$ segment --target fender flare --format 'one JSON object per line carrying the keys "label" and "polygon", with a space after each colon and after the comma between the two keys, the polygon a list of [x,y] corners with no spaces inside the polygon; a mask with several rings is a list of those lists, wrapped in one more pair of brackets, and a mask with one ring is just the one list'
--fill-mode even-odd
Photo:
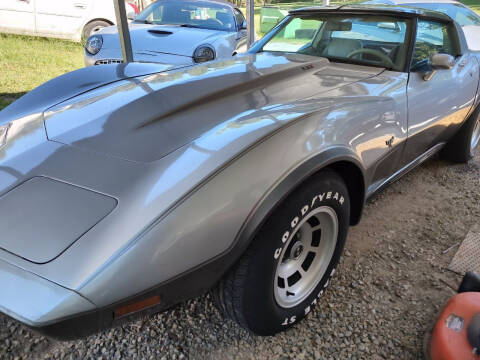
{"label": "fender flare", "polygon": [[[285,198],[309,177],[327,167],[331,167],[335,170],[334,164],[349,162],[361,172],[363,194],[359,195],[360,201],[357,212],[351,222],[353,226],[359,222],[364,205],[366,196],[366,190],[365,171],[360,161],[354,152],[350,149],[345,147],[337,146],[328,149],[306,160],[296,167],[279,181],[271,190],[267,195],[263,197],[252,211],[244,223],[231,246],[226,252],[230,253],[233,251],[242,254],[254,239],[257,233],[269,216]],[[338,174],[340,175],[346,180],[342,174]],[[235,257],[237,260],[240,256]]]}
{"label": "fender flare", "polygon": [[[212,289],[218,282],[237,262],[254,239],[257,233],[268,217],[295,188],[312,175],[327,167],[336,170],[335,165],[348,163],[357,168],[362,177],[361,192],[358,197],[358,210],[357,219],[354,219],[353,224],[357,223],[360,219],[366,196],[365,170],[357,156],[351,149],[341,146],[334,146],[303,161],[277,181],[252,210],[240,229],[231,245],[224,252],[172,279],[161,285],[157,289],[161,294],[167,307],[192,297],[200,295]],[[148,292],[152,294],[156,292]]]}

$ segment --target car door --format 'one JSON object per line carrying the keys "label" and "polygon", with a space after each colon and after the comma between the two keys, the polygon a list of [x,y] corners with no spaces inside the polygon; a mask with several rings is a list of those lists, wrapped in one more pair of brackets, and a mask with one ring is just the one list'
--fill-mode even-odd
{"label": "car door", "polygon": [[[461,54],[461,51],[455,27],[451,24],[427,20],[419,20],[417,29],[416,40],[411,67],[407,92],[408,96],[408,138],[407,143],[402,161],[404,165],[409,163],[431,149],[437,144],[448,141],[468,115],[473,105],[478,84],[478,64],[470,53]],[[450,69],[440,69],[431,76],[424,76],[433,72],[430,62],[431,56],[437,53],[446,53],[455,57],[454,66]]]}
{"label": "car door", "polygon": [[67,38],[77,33],[84,23],[84,19],[91,10],[93,0],[36,0],[36,28],[37,34],[41,35],[63,37]]}
{"label": "car door", "polygon": [[34,0],[0,0],[0,32],[8,32],[22,34],[28,34],[33,35],[35,32]]}
{"label": "car door", "polygon": [[242,53],[247,51],[247,30],[242,28],[242,26],[245,21],[245,19],[243,15],[240,10],[236,9],[234,9],[234,14],[236,22],[237,29],[236,40],[236,47],[235,52],[238,53]]}

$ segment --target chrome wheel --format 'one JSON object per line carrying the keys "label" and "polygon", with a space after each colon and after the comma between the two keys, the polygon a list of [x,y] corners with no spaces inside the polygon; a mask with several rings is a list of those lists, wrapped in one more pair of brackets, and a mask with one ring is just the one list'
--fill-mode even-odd
{"label": "chrome wheel", "polygon": [[294,307],[303,301],[309,296],[321,280],[327,270],[336,248],[338,232],[338,219],[336,213],[331,207],[323,206],[314,210],[302,220],[286,242],[276,269],[274,289],[275,298],[279,306],[286,308]]}
{"label": "chrome wheel", "polygon": [[480,141],[480,116],[478,116],[474,125],[472,134],[471,143],[471,149],[472,151],[475,150],[478,145]]}

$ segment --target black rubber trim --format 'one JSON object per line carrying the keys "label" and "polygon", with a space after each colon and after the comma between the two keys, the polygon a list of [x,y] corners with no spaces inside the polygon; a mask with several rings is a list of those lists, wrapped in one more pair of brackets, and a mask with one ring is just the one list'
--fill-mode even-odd
{"label": "black rubber trim", "polygon": [[[33,329],[51,337],[63,340],[69,340],[79,338],[123,323],[141,316],[151,314],[165,310],[188,299],[202,295],[214,287],[227,271],[233,266],[248,247],[266,219],[285,198],[300,184],[312,175],[331,164],[343,161],[350,162],[361,170],[364,184],[365,180],[364,170],[360,162],[352,151],[343,147],[334,147],[309,159],[288,173],[257,205],[245,222],[229,249],[220,255],[168,281],[127,299],[100,309],[62,320],[56,323],[40,327],[32,327]],[[153,296],[160,296],[161,304],[118,319],[114,319],[114,309],[152,297]]]}
{"label": "black rubber trim", "polygon": [[420,18],[438,21],[446,23],[449,22],[453,22],[453,20],[445,14],[433,11],[413,9],[414,8],[403,8],[399,7],[397,8],[393,7],[360,7],[356,8],[352,7],[330,8],[304,8],[294,9],[289,11],[289,15],[306,14],[330,14],[353,15],[364,15],[373,16],[371,15],[379,16],[383,15],[396,17],[399,18]]}

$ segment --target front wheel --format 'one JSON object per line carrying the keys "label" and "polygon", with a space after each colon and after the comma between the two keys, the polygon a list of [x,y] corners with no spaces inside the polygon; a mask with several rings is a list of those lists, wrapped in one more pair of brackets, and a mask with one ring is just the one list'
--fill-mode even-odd
{"label": "front wheel", "polygon": [[348,191],[341,177],[331,170],[325,170],[308,180],[291,193],[268,218],[249,248],[239,262],[221,282],[214,292],[214,298],[222,312],[245,328],[258,335],[272,335],[288,328],[297,323],[310,312],[326,289],[334,273],[344,247],[349,225],[350,205]]}

